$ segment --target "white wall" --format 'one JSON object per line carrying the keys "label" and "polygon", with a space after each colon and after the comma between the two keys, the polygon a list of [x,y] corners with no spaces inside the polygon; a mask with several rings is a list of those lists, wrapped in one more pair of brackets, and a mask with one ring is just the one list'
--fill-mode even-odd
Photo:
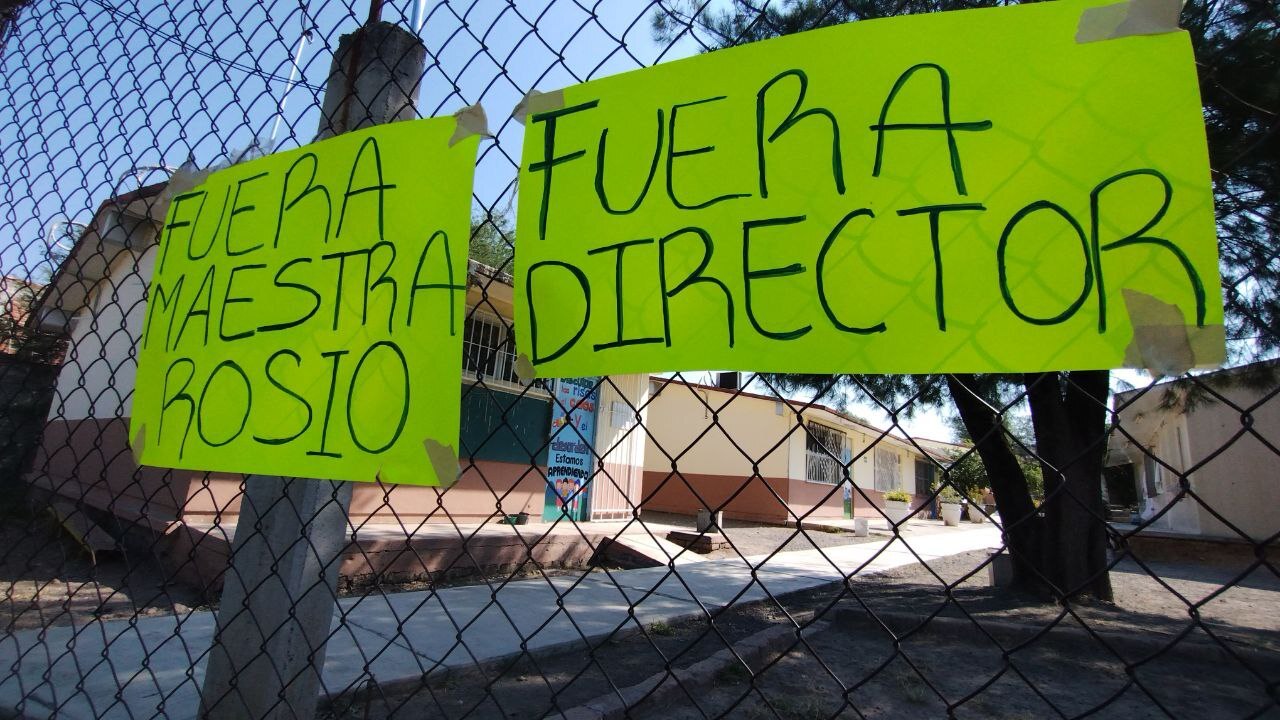
{"label": "white wall", "polygon": [[[752,473],[750,458],[758,459],[760,472],[764,477],[804,480],[806,476],[806,433],[799,428],[789,433],[797,422],[795,410],[776,400],[670,383],[651,401],[648,429],[654,437],[646,442],[645,467],[649,471],[671,472],[670,461],[662,450],[676,457],[677,467],[684,473],[746,477]],[[804,418],[844,431],[849,436],[853,458],[852,479],[859,488],[874,488],[874,451],[863,452],[872,442],[900,456],[904,488],[914,493],[914,463],[919,453],[896,438],[880,438],[877,433],[822,408],[804,410]],[[713,422],[713,414],[718,414],[719,425],[699,437]]]}
{"label": "white wall", "polygon": [[[647,428],[652,436],[645,443],[645,470],[667,473],[673,469],[668,455],[675,456],[676,467],[683,473],[748,477],[752,472],[752,459],[759,459],[759,472],[765,478],[787,478],[799,467],[799,477],[803,477],[804,449],[803,432],[796,432],[788,439],[787,432],[795,422],[794,413],[784,407],[781,415],[777,414],[777,404],[773,400],[742,395],[736,396],[715,390],[670,383],[663,385],[651,402]],[[712,416],[718,412],[718,427],[710,427],[717,424]]]}
{"label": "white wall", "polygon": [[[1280,484],[1276,480],[1276,456],[1273,447],[1280,447],[1280,399],[1246,386],[1226,384],[1210,375],[1206,380],[1221,398],[1199,403],[1185,414],[1177,402],[1172,408],[1161,406],[1167,400],[1164,388],[1150,390],[1136,397],[1128,394],[1120,396],[1120,425],[1133,438],[1115,442],[1133,464],[1134,478],[1140,493],[1145,493],[1143,469],[1149,452],[1169,467],[1162,469],[1164,489],[1148,503],[1140,501],[1140,515],[1146,520],[1168,507],[1168,512],[1151,525],[1156,530],[1240,539],[1236,532],[1204,506],[1210,507],[1242,532],[1256,539],[1269,537],[1280,531]],[[1200,499],[1189,497],[1177,500],[1179,488],[1177,473],[1188,470],[1191,491]],[[1244,413],[1248,412],[1249,428],[1245,430]]]}
{"label": "white wall", "polygon": [[48,417],[52,420],[76,420],[93,417],[102,418],[129,417],[136,372],[136,359],[132,353],[141,335],[145,313],[145,293],[152,271],[156,246],[152,245],[140,258],[130,249],[121,250],[111,263],[109,273],[91,292],[89,305],[78,312],[73,321],[70,344],[58,381]]}

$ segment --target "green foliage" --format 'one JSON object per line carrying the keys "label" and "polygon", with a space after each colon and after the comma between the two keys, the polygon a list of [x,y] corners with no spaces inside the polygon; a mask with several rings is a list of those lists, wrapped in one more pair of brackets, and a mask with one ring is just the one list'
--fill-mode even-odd
{"label": "green foliage", "polygon": [[960,493],[953,488],[949,486],[943,488],[938,494],[938,501],[945,504],[960,504],[963,498]]}
{"label": "green foliage", "polygon": [[957,460],[946,470],[945,477],[953,487],[966,494],[980,491],[991,484],[987,476],[986,470],[978,453],[972,451]]}
{"label": "green foliage", "polygon": [[1188,31],[1196,54],[1213,177],[1227,315],[1228,337],[1244,341],[1231,344],[1239,361],[1273,354],[1280,344],[1280,256],[1275,249],[1280,220],[1280,78],[1280,4],[1254,0],[1192,0],[1184,7],[1180,24]]}
{"label": "green foliage", "polygon": [[905,502],[910,503],[914,499],[912,495],[903,490],[891,490],[884,493],[884,500],[888,501]]}
{"label": "green foliage", "polygon": [[[954,462],[947,470],[945,476],[956,490],[977,504],[981,504],[983,496],[991,484],[981,458],[977,452],[970,452]],[[1044,497],[1044,487],[1042,471],[1040,464],[1031,453],[1019,453],[1018,460],[1030,496],[1037,499]]]}
{"label": "green foliage", "polygon": [[511,273],[514,269],[513,260],[515,235],[513,221],[509,215],[501,212],[486,213],[478,212],[473,214],[471,222],[471,235],[469,245],[470,259],[506,273]]}
{"label": "green foliage", "polygon": [[675,631],[671,625],[663,621],[659,620],[654,622],[649,625],[649,632],[656,636],[664,637],[673,635]]}
{"label": "green foliage", "polygon": [[1032,457],[1019,457],[1019,464],[1022,470],[1023,475],[1026,480],[1028,491],[1032,498],[1038,500],[1043,498],[1045,494],[1042,467],[1040,463]]}
{"label": "green foliage", "polygon": [[996,6],[1008,3],[1001,0],[788,0],[784,2],[762,3],[757,0],[734,0],[722,9],[712,10],[707,0],[673,0],[661,4],[661,9],[651,17],[651,28],[654,39],[663,44],[671,42],[691,27],[696,28],[708,49],[737,45],[846,22],[936,11]]}

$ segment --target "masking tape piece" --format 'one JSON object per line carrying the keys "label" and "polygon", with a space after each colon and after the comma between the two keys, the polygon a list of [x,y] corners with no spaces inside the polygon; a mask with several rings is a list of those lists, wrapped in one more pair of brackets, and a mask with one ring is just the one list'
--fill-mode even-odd
{"label": "masking tape piece", "polygon": [[200,169],[191,161],[187,161],[172,173],[153,207],[153,211],[162,218],[167,215],[169,205],[173,198],[190,190],[205,182],[208,177],[212,172],[213,168]]}
{"label": "masking tape piece", "polygon": [[547,111],[559,109],[564,107],[564,99],[563,90],[559,90],[543,93],[535,89],[529,91],[513,110],[512,117],[521,124],[525,124],[527,116]]}
{"label": "masking tape piece", "polygon": [[146,425],[142,424],[139,428],[138,432],[130,443],[131,452],[136,466],[142,466],[142,456],[145,445],[146,431]]}
{"label": "masking tape piece", "polygon": [[1195,367],[1216,366],[1223,355],[1225,342],[1225,331],[1222,325],[1195,326],[1186,324],[1178,307],[1145,293],[1127,288],[1122,290],[1126,308],[1133,328],[1133,338],[1125,350],[1124,366],[1144,369],[1153,376],[1175,376]]}
{"label": "masking tape piece", "polygon": [[478,135],[482,137],[492,137],[488,129],[487,116],[481,104],[475,104],[461,109],[453,114],[457,122],[455,130],[448,142],[448,146],[452,147],[462,140],[473,135]]}
{"label": "masking tape piece", "polygon": [[173,173],[168,182],[166,189],[168,193],[175,196],[183,193],[203,183],[212,172],[212,168],[200,169],[193,164],[184,164]]}
{"label": "masking tape piece", "polygon": [[452,485],[460,475],[460,471],[457,456],[451,447],[443,444],[432,438],[426,438],[423,442],[423,446],[433,467],[442,487]]}
{"label": "masking tape piece", "polygon": [[1088,8],[1081,13],[1075,40],[1078,44],[1138,35],[1151,35],[1178,31],[1178,20],[1184,0],[1129,0],[1115,4]]}
{"label": "masking tape piece", "polygon": [[523,383],[530,383],[536,376],[536,372],[530,360],[526,354],[520,353],[517,357],[515,363],[515,369],[518,379]]}

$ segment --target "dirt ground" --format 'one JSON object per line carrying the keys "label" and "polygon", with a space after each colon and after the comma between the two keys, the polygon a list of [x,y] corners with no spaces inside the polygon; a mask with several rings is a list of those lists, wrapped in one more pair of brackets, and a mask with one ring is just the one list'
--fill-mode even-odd
{"label": "dirt ground", "polygon": [[[776,551],[786,552],[881,541],[886,538],[874,536],[857,537],[850,533],[821,531],[807,528],[800,534],[795,528],[726,519],[723,534],[736,550],[730,548],[714,551],[704,557],[712,559],[738,558],[742,556],[763,555]],[[641,518],[647,522],[678,526],[692,530],[695,526],[695,518],[689,516],[645,511]]]}
{"label": "dirt ground", "polygon": [[[769,665],[744,666],[725,664],[701,684],[693,682],[632,707],[628,717],[672,719],[718,717],[806,719],[836,717],[890,718],[947,716],[949,705],[955,717],[1026,719],[1091,714],[1100,718],[1280,718],[1280,652],[1280,578],[1267,567],[1186,562],[1149,565],[1159,581],[1132,561],[1123,561],[1112,574],[1116,603],[1072,603],[1068,609],[988,588],[985,570],[953,589],[949,601],[944,584],[920,565],[855,579],[845,591],[838,585],[781,597],[781,607],[768,602],[726,609],[713,619],[656,626],[602,643],[594,652],[532,658],[432,678],[427,682],[346,700],[329,708],[330,716],[384,718],[486,717],[535,718],[562,712],[636,684],[667,667],[685,668],[764,630],[789,623],[785,614],[817,613],[816,629]],[[987,559],[977,551],[936,561],[929,565],[945,582],[955,583]],[[1060,627],[1025,645],[1006,636],[1012,627],[1023,641],[1061,616]],[[1210,633],[1240,657],[1237,661],[1213,649]],[[990,638],[965,618],[1003,630]],[[897,648],[879,620],[903,637]],[[913,631],[922,619],[936,612],[941,618]],[[1196,605],[1201,624],[1192,623],[1188,603]],[[1103,642],[1088,637],[1081,625],[1099,632]],[[1162,649],[1184,632],[1186,636],[1169,652]]]}
{"label": "dirt ground", "polygon": [[[128,618],[135,614],[150,615],[216,608],[217,594],[207,597],[184,584],[170,582],[160,563],[143,551],[99,553],[95,561],[47,514],[28,515],[13,513],[0,516],[0,629],[17,630],[81,623],[93,620]],[[878,540],[883,538],[856,538],[851,534],[806,530],[807,539],[790,529],[753,523],[728,522],[727,535],[743,555],[767,554],[785,543],[785,550],[800,550]],[[385,593],[417,591],[578,573],[582,570],[530,566],[512,571],[463,574],[442,579],[379,584],[378,590]],[[693,528],[693,517],[646,513],[645,520]],[[352,586],[340,582],[340,596],[360,595],[372,589],[367,585]],[[733,549],[723,549],[706,556],[715,559],[740,557]]]}
{"label": "dirt ground", "polygon": [[[667,667],[680,670],[767,630],[816,614],[817,630],[767,666],[723,665],[707,680],[638,704],[629,714],[637,718],[774,717],[778,718],[943,716],[1020,719],[1083,714],[1104,718],[1157,718],[1280,717],[1280,576],[1267,565],[1251,566],[1247,560],[1121,562],[1112,573],[1116,602],[1073,603],[1067,608],[989,588],[985,568],[949,590],[988,558],[981,551],[854,579],[847,588],[835,585],[716,612],[712,619],[631,627],[590,651],[520,659],[438,676],[410,687],[373,689],[364,696],[339,699],[325,710],[331,718],[541,717],[571,709],[615,690],[633,686]],[[93,619],[169,613],[200,606],[202,599],[182,586],[167,584],[158,565],[144,557],[103,554],[96,565],[49,518],[23,519],[0,518],[0,618],[7,631]],[[784,541],[788,549],[809,549],[865,540],[848,534],[810,531],[808,540],[785,528],[733,523],[725,530],[744,555],[767,553]],[[1024,646],[1019,642],[1056,621],[1057,628]],[[902,636],[896,648],[884,624]],[[1101,634],[1094,640],[1081,627]],[[917,630],[923,618],[938,615]],[[1010,627],[1022,634],[1010,640]]]}
{"label": "dirt ground", "polygon": [[[746,668],[729,668],[706,690],[676,706],[669,702],[637,707],[633,716],[670,719],[713,717],[721,713],[748,718],[785,718],[946,716],[949,704],[957,717],[1042,718],[1062,714],[1070,718],[1096,709],[1099,718],[1280,718],[1280,701],[1275,684],[1280,678],[1280,578],[1270,568],[1172,563],[1147,564],[1158,580],[1133,561],[1122,561],[1111,575],[1117,602],[1072,604],[1069,609],[995,591],[986,585],[985,571],[956,588],[949,602],[943,584],[918,565],[853,582],[854,597],[843,599],[828,617],[829,624],[761,673],[752,690]],[[1060,617],[1061,627],[1013,652],[1006,664],[1001,647],[977,628],[992,621],[1023,626],[1025,640]],[[930,563],[942,579],[953,584],[985,559],[979,551]],[[861,604],[903,636],[935,610],[952,622],[909,635],[897,648]],[[1214,636],[1241,656],[1236,661],[1212,650]],[[1181,648],[1144,661],[1186,631]],[[1098,632],[1116,652],[1076,629],[1086,627]],[[1190,607],[1197,606],[1200,624],[1193,623]]]}
{"label": "dirt ground", "polygon": [[150,615],[184,612],[204,606],[205,600],[190,588],[168,582],[159,562],[143,553],[98,553],[96,565],[88,553],[71,540],[50,515],[40,514],[33,516],[12,514],[0,517],[0,632],[87,622],[95,618],[129,618],[135,614]]}

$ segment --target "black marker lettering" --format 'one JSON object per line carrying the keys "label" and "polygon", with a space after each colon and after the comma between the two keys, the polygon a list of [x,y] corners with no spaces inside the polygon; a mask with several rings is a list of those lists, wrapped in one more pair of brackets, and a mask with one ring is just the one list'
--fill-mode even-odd
{"label": "black marker lettering", "polygon": [[824,268],[827,256],[834,243],[849,222],[857,217],[863,217],[874,218],[874,213],[868,208],[860,208],[845,215],[829,234],[822,246],[816,262],[815,272],[819,302],[831,323],[838,329],[845,332],[864,335],[884,332],[887,328],[886,323],[882,321],[872,326],[862,327],[848,325],[839,320],[829,302],[825,289],[825,277]]}
{"label": "black marker lettering", "polygon": [[624,277],[624,267],[623,260],[626,249],[633,246],[653,244],[654,240],[650,238],[625,241],[587,251],[588,256],[610,252],[615,252],[615,277],[616,339],[609,342],[596,344],[592,347],[597,351],[609,348],[662,342],[664,338],[658,337],[624,338],[624,314],[625,304],[623,299]]}
{"label": "black marker lettering", "polygon": [[[408,366],[404,354],[395,343],[388,341],[379,341],[368,348],[358,361],[351,378],[346,402],[346,419],[351,438],[357,447],[370,454],[379,454],[392,447],[401,434],[406,424],[410,403],[410,383]],[[373,352],[380,347],[384,347],[390,350],[398,359],[403,378],[402,405],[397,426],[390,438],[381,446],[374,448],[368,446],[359,438],[352,415],[352,406],[363,365]],[[383,368],[379,375],[389,374]]]}
{"label": "black marker lettering", "polygon": [[[368,295],[376,291],[380,286],[389,285],[391,294],[391,303],[387,315],[387,332],[392,333],[393,324],[398,297],[397,282],[390,274],[397,255],[396,247],[391,242],[379,242],[370,247],[366,262],[366,280],[367,286],[365,296],[365,305],[366,311],[368,306]],[[385,267],[381,270],[377,278],[371,283],[367,282],[370,276],[373,257],[381,247],[390,250],[390,256],[387,260]]]}
{"label": "black marker lettering", "polygon": [[[1194,298],[1197,327],[1204,327],[1206,311],[1205,288],[1199,275],[1189,258],[1178,246],[1166,239],[1146,235],[1165,215],[1171,203],[1173,191],[1171,183],[1159,171],[1152,169],[1139,169],[1121,173],[1105,180],[1093,189],[1090,196],[1092,250],[1099,303],[1098,332],[1106,331],[1106,306],[1102,252],[1137,245],[1155,245],[1172,253],[1182,266],[1188,277]],[[1161,183],[1163,190],[1163,199],[1160,207],[1146,224],[1136,231],[1118,240],[1102,245],[1100,241],[1100,198],[1103,190],[1120,181],[1133,177],[1153,177]]]}
{"label": "black marker lettering", "polygon": [[[891,130],[943,130],[946,134],[953,177],[958,194],[967,195],[958,148],[955,137],[955,131],[984,131],[993,127],[990,120],[966,122],[952,122],[950,102],[950,80],[945,70],[937,64],[923,63],[909,68],[898,78],[883,104],[878,123],[869,127],[877,133],[877,145],[872,175],[878,177],[882,167],[885,133]],[[919,70],[930,69],[937,72],[940,84],[942,123],[887,123],[887,117],[893,102],[908,80]]]}
{"label": "black marker lettering", "polygon": [[[416,296],[420,290],[445,290],[449,301],[450,337],[456,333],[457,293],[463,293],[465,299],[466,285],[455,281],[451,249],[448,236],[443,230],[438,230],[430,236],[424,247],[415,270],[413,283],[410,289],[406,327],[411,327]],[[421,277],[429,251],[438,238],[442,241],[446,278],[445,282],[425,283],[421,282]]]}
{"label": "black marker lettering", "polygon": [[[185,449],[185,445],[196,410],[196,403],[193,397],[186,391],[194,377],[196,366],[193,360],[183,357],[175,359],[166,370],[162,393],[163,402],[160,414],[160,423],[157,435],[157,443],[163,443],[166,413],[175,402],[183,401],[187,403],[187,419],[179,446],[178,458],[182,459]],[[175,394],[169,396],[170,380],[173,372],[180,364],[188,368],[188,374]]]}
{"label": "black marker lettering", "polygon": [[269,174],[264,172],[239,180],[236,185],[236,191],[229,216],[227,220],[224,241],[227,257],[234,257],[252,252],[264,246],[261,242],[248,248],[237,250],[232,250],[232,232],[234,221],[237,215],[256,210],[256,205],[239,205],[241,191],[246,184],[265,177]]}
{"label": "black marker lettering", "polygon": [[545,123],[543,141],[543,159],[530,164],[528,168],[530,172],[544,172],[539,219],[539,239],[545,239],[546,233],[554,167],[582,157],[586,151],[581,149],[558,157],[555,153],[556,127],[560,118],[597,107],[598,100],[532,115],[529,119],[530,125],[537,123]]}
{"label": "black marker lettering", "polygon": [[[1092,288],[1094,280],[1089,245],[1082,227],[1065,209],[1054,203],[1042,200],[1029,204],[1017,212],[1006,225],[999,240],[997,251],[997,261],[1001,294],[1008,308],[1018,317],[1027,322],[1038,325],[1052,325],[1064,322],[1078,310],[1087,298]],[[1007,249],[1010,236],[1019,222],[1028,215],[1041,210],[1048,210],[1056,213],[1068,222],[1078,235],[1085,262],[1084,269],[1083,287],[1077,299],[1062,312],[1055,316],[1047,318],[1040,318],[1028,315],[1020,310],[1013,298],[1008,282],[1006,262]]]}
{"label": "black marker lettering", "polygon": [[169,310],[171,303],[175,308],[170,312],[164,347],[168,348],[172,335],[174,323],[177,313],[177,307],[181,297],[182,287],[186,276],[182,273],[172,287],[172,296],[166,293],[163,283],[158,275],[153,284],[151,301],[151,312],[147,313],[142,346],[145,350],[148,346],[151,335],[151,322],[158,316]]}
{"label": "black marker lettering", "polygon": [[288,443],[296,439],[306,432],[313,420],[313,412],[311,406],[304,397],[285,386],[274,376],[272,370],[274,361],[281,356],[287,356],[292,358],[296,367],[301,367],[301,357],[294,351],[287,349],[275,351],[267,360],[264,365],[264,372],[267,379],[277,389],[301,403],[306,412],[306,419],[302,428],[292,435],[277,438],[253,437],[256,442],[269,445],[280,445]]}
{"label": "black marker lettering", "polygon": [[269,332],[291,328],[306,322],[315,314],[321,305],[322,299],[320,293],[308,285],[292,282],[283,282],[281,277],[292,267],[299,264],[310,264],[313,260],[309,257],[300,257],[289,261],[280,267],[273,280],[274,285],[279,288],[288,288],[301,291],[312,296],[312,306],[303,316],[291,321],[263,326],[258,328],[258,332]]}
{"label": "black marker lettering", "polygon": [[[314,153],[308,152],[300,156],[285,173],[281,193],[281,198],[277,216],[275,236],[273,240],[273,248],[278,248],[282,229],[284,222],[284,214],[292,209],[300,202],[314,193],[321,193],[325,204],[324,209],[325,229],[322,241],[326,244],[329,238],[332,212],[332,203],[329,191],[324,185],[314,185],[319,163],[318,158]],[[299,165],[309,160],[311,164],[309,177],[303,190],[286,203],[290,180],[294,171]],[[308,215],[315,215],[314,211]]]}
{"label": "black marker lettering", "polygon": [[785,226],[799,223],[805,220],[806,216],[785,217],[743,222],[743,259],[744,305],[746,315],[753,328],[763,336],[778,340],[792,340],[803,336],[811,330],[813,326],[809,325],[786,331],[768,331],[760,324],[753,311],[751,286],[752,280],[782,277],[798,274],[805,271],[805,267],[800,262],[781,267],[773,267],[760,270],[753,270],[750,261],[751,230],[758,228]]}
{"label": "black marker lettering", "polygon": [[800,69],[792,69],[780,73],[765,84],[757,94],[756,109],[756,128],[757,150],[760,196],[768,199],[768,194],[765,151],[766,140],[764,126],[766,110],[766,97],[770,89],[783,78],[794,77],[800,82],[795,101],[785,120],[777,126],[767,139],[770,144],[776,141],[784,134],[801,121],[809,117],[818,117],[825,118],[830,122],[832,131],[832,172],[837,192],[842,196],[845,192],[840,143],[840,133],[838,123],[834,115],[827,108],[817,107],[799,112],[806,95],[808,84],[807,75]]}
{"label": "black marker lettering", "polygon": [[[662,296],[662,305],[664,325],[664,337],[666,346],[670,347],[672,343],[671,336],[669,301],[685,289],[697,283],[709,283],[719,288],[725,295],[727,310],[728,347],[732,348],[734,344],[735,322],[733,297],[727,286],[719,279],[703,275],[711,259],[714,249],[712,238],[706,230],[696,227],[688,227],[676,231],[662,238],[659,242],[659,273]],[[666,254],[667,243],[684,234],[693,234],[701,240],[703,245],[703,255],[696,269],[670,290],[666,272]]]}
{"label": "black marker lettering", "polygon": [[[384,225],[385,195],[388,190],[395,189],[397,185],[387,183],[384,178],[380,152],[376,137],[370,136],[362,143],[353,160],[334,238],[341,236],[349,199],[353,197],[372,192],[377,193],[377,216],[378,240],[385,240]],[[356,174],[367,148],[372,148],[372,153],[376,183],[353,189]]]}
{"label": "black marker lettering", "polygon": [[[589,323],[591,312],[591,297],[589,281],[586,276],[579,268],[564,262],[552,260],[547,260],[534,263],[527,269],[525,281],[526,297],[529,313],[529,322],[530,344],[532,355],[531,362],[535,364],[556,359],[573,347],[585,331]],[[535,271],[545,267],[560,267],[568,270],[580,286],[585,303],[585,310],[580,326],[572,337],[553,352],[544,356],[538,353],[538,325],[534,300],[533,282]]]}
{"label": "black marker lettering", "polygon": [[693,210],[705,208],[722,201],[739,198],[748,197],[747,193],[726,194],[720,195],[699,203],[687,204],[678,199],[674,189],[673,168],[675,158],[696,155],[713,152],[716,146],[711,145],[681,150],[676,150],[676,126],[678,111],[682,108],[689,108],[723,100],[726,96],[718,96],[674,105],[670,113],[668,134],[669,142],[666,157],[666,188],[668,196],[679,209]]}
{"label": "black marker lettering", "polygon": [[939,227],[939,216],[945,212],[968,211],[985,211],[985,206],[976,203],[950,204],[927,206],[897,211],[899,216],[908,216],[920,214],[929,214],[931,247],[934,261],[935,277],[935,307],[938,326],[939,330],[946,331],[946,324],[943,261],[940,248]]}
{"label": "black marker lettering", "polygon": [[[201,316],[203,320],[203,331],[201,345],[206,346],[208,342],[209,320],[212,303],[212,295],[215,278],[216,265],[209,265],[199,287],[192,298],[192,301],[180,327],[177,337],[173,341],[173,345],[169,347],[170,352],[175,350],[180,343],[188,323],[193,316]],[[199,310],[195,309],[203,296],[204,303],[203,308]]]}
{"label": "black marker lettering", "polygon": [[208,244],[201,253],[195,254],[193,245],[196,232],[199,228],[199,223],[205,203],[202,199],[201,206],[193,223],[192,233],[188,236],[187,253],[188,259],[192,261],[203,259],[211,252],[223,224],[230,201],[230,185],[225,188],[221,209],[220,207],[217,223],[210,234]]}
{"label": "black marker lettering", "polygon": [[332,369],[326,402],[324,419],[321,428],[320,446],[318,450],[310,450],[305,453],[309,456],[318,456],[338,458],[342,457],[342,453],[336,453],[326,450],[327,436],[337,384],[341,357],[349,353],[346,349],[321,353],[321,357],[332,358]]}
{"label": "black marker lettering", "polygon": [[[207,191],[201,190],[197,190],[175,196],[171,202],[171,207],[169,212],[170,220],[165,227],[165,240],[157,274],[163,274],[164,269],[169,249],[176,242],[172,236],[171,230],[187,227],[192,227],[188,232],[186,242],[189,255],[193,233],[205,201],[207,197]],[[188,201],[196,197],[200,198],[200,204],[197,208],[195,218],[189,221],[185,220],[176,220],[181,206]]]}
{"label": "black marker lettering", "polygon": [[240,303],[253,303],[253,297],[232,297],[232,291],[236,274],[243,270],[266,269],[266,264],[250,264],[233,267],[230,271],[222,305],[218,325],[218,334],[221,341],[228,342],[249,337],[255,334],[255,330],[251,329],[231,335],[225,334],[225,322],[228,312],[228,305]]}
{"label": "black marker lettering", "polygon": [[656,138],[653,156],[647,177],[635,201],[626,209],[616,209],[611,206],[606,195],[604,179],[605,171],[606,140],[609,129],[605,128],[601,132],[598,148],[595,182],[595,189],[603,209],[610,214],[617,215],[625,215],[634,212],[640,205],[649,191],[657,169],[662,152],[664,133],[664,113],[660,107],[657,111]]}
{"label": "black marker lettering", "polygon": [[[252,408],[252,387],[247,375],[234,360],[225,360],[218,364],[206,380],[196,412],[196,422],[198,435],[205,444],[211,447],[220,447],[228,444],[241,434],[246,424]],[[206,399],[209,395],[210,387],[220,372],[224,367],[239,375],[243,383],[247,394],[243,412],[238,429],[224,440],[218,441],[210,440],[206,435],[204,429],[204,414],[203,410]],[[218,393],[218,397],[225,397],[225,393]]]}
{"label": "black marker lettering", "polygon": [[[355,250],[351,251],[326,254],[321,256],[322,260],[338,259],[338,267],[335,285],[333,318],[331,329],[337,331],[343,303],[343,289],[345,274],[346,259],[351,256],[363,254],[367,255],[368,250]],[[368,280],[366,275],[364,286],[367,290]],[[364,300],[367,304],[367,295]],[[364,311],[367,313],[367,306]]]}

